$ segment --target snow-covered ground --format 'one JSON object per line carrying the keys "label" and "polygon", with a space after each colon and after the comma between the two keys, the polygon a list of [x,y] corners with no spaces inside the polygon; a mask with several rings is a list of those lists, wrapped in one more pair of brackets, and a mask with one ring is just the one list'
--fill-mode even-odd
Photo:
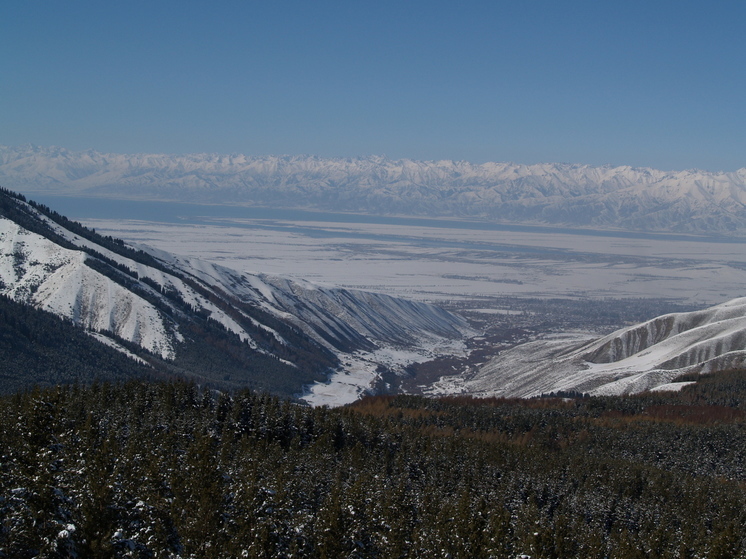
{"label": "snow-covered ground", "polygon": [[706,241],[698,237],[672,239],[651,237],[633,238],[609,234],[479,230],[445,226],[433,227],[364,223],[310,222],[267,220],[213,220],[209,223],[179,224],[150,221],[84,219],[84,223],[102,233],[153,246],[175,253],[193,256],[234,269],[308,280],[322,285],[369,290],[415,299],[438,301],[502,296],[616,298],[669,298],[685,304],[710,305],[741,296],[746,282],[746,252],[742,243]]}
{"label": "snow-covered ground", "polygon": [[653,392],[679,391],[685,387],[692,384],[696,384],[696,381],[685,381],[683,382],[669,383],[661,385],[651,389],[650,391]]}
{"label": "snow-covered ground", "polygon": [[441,355],[465,355],[466,349],[463,340],[452,340],[442,339],[435,343],[424,341],[419,349],[403,349],[392,347],[383,347],[371,352],[360,351],[342,356],[342,370],[333,374],[327,382],[311,385],[302,399],[314,406],[326,405],[332,407],[352,403],[368,392],[381,378],[377,370],[380,364],[386,367],[392,372],[399,373],[408,365],[432,360]]}
{"label": "snow-covered ground", "polygon": [[9,220],[0,218],[0,293],[20,302],[27,303],[66,318],[89,330],[111,332],[167,359],[174,357],[173,338],[168,331],[161,314],[153,305],[85,264],[89,256],[82,252],[63,248],[41,236],[26,230]]}
{"label": "snow-covered ground", "polygon": [[[197,225],[133,221],[88,220],[98,231],[246,271],[263,271],[286,277],[311,280],[317,284],[369,290],[418,300],[453,301],[504,296],[622,298],[671,298],[687,304],[714,304],[743,295],[742,286],[746,284],[746,253],[740,243],[688,238],[633,237],[532,231],[490,231],[443,227],[264,220],[215,220]],[[557,359],[556,352],[567,351],[568,345],[581,345],[597,338],[593,332],[572,332],[515,347],[490,364],[460,376],[445,376],[431,387],[430,394],[468,393],[482,395],[531,395],[560,390],[580,390],[603,394],[631,393],[659,386],[680,390],[682,383],[669,384],[682,370],[658,368],[665,345],[610,365]],[[309,388],[305,400],[315,405],[340,405],[356,400],[380,380],[376,370],[383,356],[359,353],[345,359],[344,370]],[[404,363],[428,360],[434,354],[406,352],[397,356]],[[483,305],[478,310],[486,314],[517,312]]]}

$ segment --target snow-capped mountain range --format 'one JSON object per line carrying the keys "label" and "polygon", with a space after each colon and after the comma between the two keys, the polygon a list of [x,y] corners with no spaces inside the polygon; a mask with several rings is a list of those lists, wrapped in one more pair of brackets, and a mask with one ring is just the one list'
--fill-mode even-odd
{"label": "snow-capped mountain range", "polygon": [[392,160],[379,156],[339,159],[304,156],[261,156],[201,154],[185,155],[142,154],[129,155],[25,146],[0,148],[0,185],[22,192],[170,200],[188,202],[233,203],[367,213],[430,216],[454,216],[512,222],[636,230],[743,234],[746,230],[746,168],[730,173],[690,170],[669,172],[647,168],[576,165],[554,163],[530,165],[507,163],[474,164],[462,161],[438,161]]}
{"label": "snow-capped mountain range", "polygon": [[376,369],[383,364],[375,359],[384,350],[406,349],[414,360],[432,357],[432,347],[460,339],[470,331],[465,320],[438,307],[377,294],[341,289],[330,289],[274,277],[239,272],[194,259],[183,258],[146,247],[130,247],[115,239],[105,238],[43,207],[5,191],[0,192],[0,294],[51,312],[97,334],[98,338],[127,352],[121,344],[127,342],[146,350],[148,354],[166,363],[178,361],[181,353],[190,353],[190,343],[211,339],[216,352],[242,356],[249,377],[253,368],[275,368],[288,376],[297,370],[299,378],[322,378],[326,374],[345,376],[341,361],[369,364],[369,374],[352,388],[355,398],[376,380]]}
{"label": "snow-capped mountain range", "polygon": [[599,339],[593,339],[586,335],[549,336],[543,339],[517,346],[497,356],[467,377],[445,379],[438,384],[436,392],[462,392],[480,396],[529,397],[554,392],[580,392],[595,395],[615,395],[635,393],[653,389],[679,389],[686,383],[670,382],[687,373],[710,373],[746,366],[746,298],[738,298],[701,311],[663,315],[641,324],[622,329]]}

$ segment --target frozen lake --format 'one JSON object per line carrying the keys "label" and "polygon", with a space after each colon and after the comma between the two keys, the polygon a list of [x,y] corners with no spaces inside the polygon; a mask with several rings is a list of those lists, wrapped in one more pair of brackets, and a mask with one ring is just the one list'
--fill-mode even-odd
{"label": "frozen lake", "polygon": [[322,284],[377,291],[422,300],[435,301],[500,297],[665,298],[692,305],[711,305],[746,294],[746,252],[743,240],[675,235],[663,235],[502,225],[451,219],[394,218],[286,210],[39,196],[35,199],[99,232],[176,253],[197,257],[235,269],[300,278]]}

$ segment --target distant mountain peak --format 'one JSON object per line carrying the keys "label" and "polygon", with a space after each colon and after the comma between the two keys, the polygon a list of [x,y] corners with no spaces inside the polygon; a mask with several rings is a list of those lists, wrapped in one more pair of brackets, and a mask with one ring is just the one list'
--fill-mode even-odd
{"label": "distant mountain peak", "polygon": [[493,162],[392,160],[384,156],[329,158],[307,155],[257,156],[214,154],[105,154],[92,150],[77,152],[55,147],[0,147],[0,184],[21,192],[148,199],[289,207],[389,215],[451,216],[512,222],[634,230],[726,234],[746,234],[746,168],[730,173],[695,170],[669,171],[627,166],[596,166],[568,163],[544,163],[529,165]]}

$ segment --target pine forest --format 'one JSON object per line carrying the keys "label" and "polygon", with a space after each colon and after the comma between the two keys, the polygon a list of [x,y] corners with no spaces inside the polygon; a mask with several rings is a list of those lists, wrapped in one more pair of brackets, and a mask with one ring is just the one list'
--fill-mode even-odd
{"label": "pine forest", "polygon": [[479,400],[463,397],[433,399],[411,396],[377,396],[343,408],[310,407],[251,391],[229,393],[207,390],[188,382],[98,382],[29,390],[2,397],[0,408],[0,556],[10,558],[57,557],[217,558],[246,557],[392,558],[396,557],[551,558],[732,558],[745,556],[746,492],[746,371],[734,371],[703,377],[679,393],[652,393],[624,398],[552,397],[523,400]]}

